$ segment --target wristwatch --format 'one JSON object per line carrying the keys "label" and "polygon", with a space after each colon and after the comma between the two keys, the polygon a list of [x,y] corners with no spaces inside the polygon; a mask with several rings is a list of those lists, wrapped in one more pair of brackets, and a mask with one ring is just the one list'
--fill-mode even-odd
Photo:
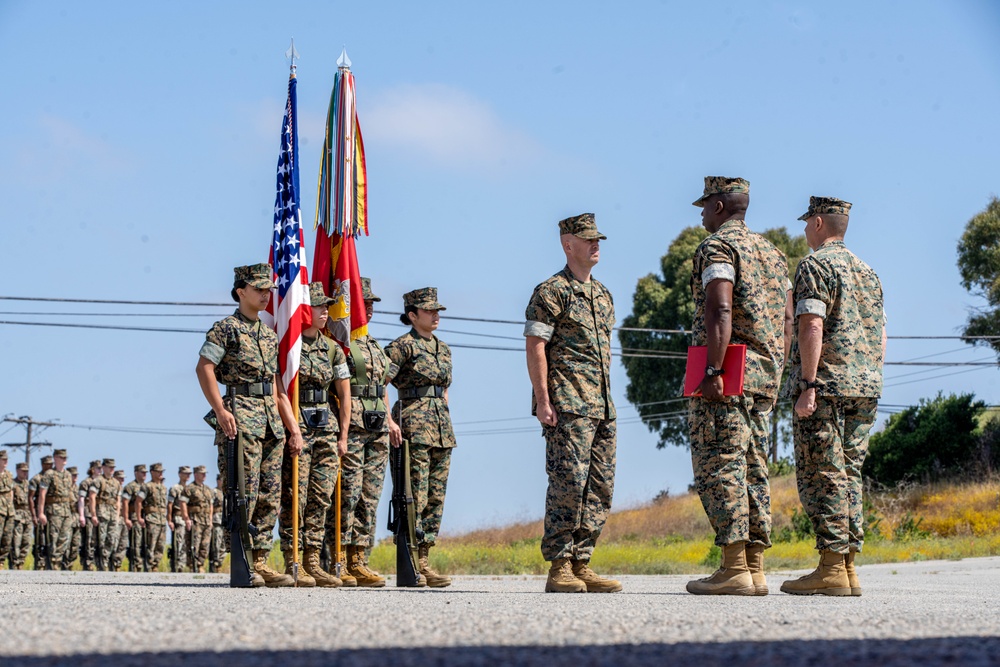
{"label": "wristwatch", "polygon": [[821,385],[815,380],[809,381],[801,379],[798,384],[800,392],[803,392],[809,389],[815,389]]}
{"label": "wristwatch", "polygon": [[705,377],[716,377],[724,375],[724,369],[721,368],[717,369],[709,364],[705,370]]}

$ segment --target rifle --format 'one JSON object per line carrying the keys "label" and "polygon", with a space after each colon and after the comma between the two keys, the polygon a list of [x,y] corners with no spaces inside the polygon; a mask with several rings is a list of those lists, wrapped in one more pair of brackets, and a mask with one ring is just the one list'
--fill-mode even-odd
{"label": "rifle", "polygon": [[129,562],[129,572],[137,572],[140,568],[139,560],[136,548],[137,547],[136,532],[137,522],[133,522],[132,526],[128,532],[128,546],[126,550],[126,556]]}
{"label": "rifle", "polygon": [[82,568],[86,570],[90,562],[90,554],[89,550],[90,544],[90,530],[91,524],[88,516],[81,528],[81,552],[80,559]]}
{"label": "rifle", "polygon": [[423,538],[423,532],[415,527],[415,509],[411,489],[410,478],[408,441],[404,440],[399,447],[390,447],[390,467],[393,487],[392,491],[388,529],[393,532],[396,546],[396,573],[397,587],[418,587],[419,570],[416,564],[416,554],[417,540]]}
{"label": "rifle", "polygon": [[49,525],[47,522],[44,526],[40,526],[38,544],[38,548],[39,556],[44,564],[44,569],[51,571],[53,568],[51,552],[51,545],[49,529]]}
{"label": "rifle", "polygon": [[219,543],[218,535],[215,524],[213,522],[210,535],[210,541],[208,559],[208,573],[214,573],[217,571],[215,565],[219,558],[221,547]]}
{"label": "rifle", "polygon": [[146,526],[140,526],[139,531],[141,542],[140,555],[142,563],[142,572],[150,572],[150,562],[151,560],[149,550],[149,545],[147,537]]}
{"label": "rifle", "polygon": [[245,489],[243,451],[241,437],[237,432],[237,437],[227,440],[226,451],[227,485],[223,508],[223,522],[230,532],[230,587],[253,587],[251,560],[248,554],[251,548],[251,537],[256,535],[258,531],[256,527],[249,523],[248,510],[248,499]]}
{"label": "rifle", "polygon": [[174,573],[178,572],[178,556],[179,552],[178,547],[178,539],[175,525],[173,521],[170,522],[171,534],[171,545],[168,549],[167,555],[169,560],[170,571]]}

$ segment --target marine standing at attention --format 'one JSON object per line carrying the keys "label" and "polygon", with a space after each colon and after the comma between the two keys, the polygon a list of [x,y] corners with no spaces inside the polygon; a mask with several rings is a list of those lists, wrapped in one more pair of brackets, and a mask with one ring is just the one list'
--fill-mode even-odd
{"label": "marine standing at attention", "polygon": [[532,413],[540,422],[546,442],[546,471],[548,476],[542,556],[551,563],[545,588],[546,592],[620,592],[621,582],[598,576],[588,565],[610,511],[614,486],[617,438],[616,413],[610,390],[610,346],[615,317],[612,294],[590,274],[600,259],[600,241],[608,238],[597,230],[594,213],[585,213],[559,221],[560,241],[568,265],[535,288],[527,307],[525,328],[527,364],[532,388]]}
{"label": "marine standing at attention", "polygon": [[15,510],[15,520],[10,558],[11,569],[21,570],[31,549],[31,533],[32,523],[31,512],[28,506],[28,477],[29,467],[26,462],[19,462],[16,466],[16,477],[13,482],[13,499]]}
{"label": "marine standing at attention", "polygon": [[7,470],[8,456],[7,450],[0,448],[0,569],[4,568],[8,563],[14,539],[14,531],[16,516],[14,500],[14,476]]}
{"label": "marine standing at attention", "polygon": [[95,549],[98,542],[98,517],[96,513],[91,513],[93,503],[90,500],[91,488],[95,488],[99,483],[99,478],[101,474],[101,460],[92,460],[88,467],[88,475],[79,486],[78,493],[81,516],[83,520],[82,534],[81,565],[84,571],[93,571],[95,567]]}
{"label": "marine standing at attention", "polygon": [[[749,183],[743,178],[706,177],[703,195],[692,204],[702,209],[702,224],[710,234],[695,250],[691,287],[694,302],[693,345],[707,345],[707,364],[697,394],[689,400],[689,427],[695,485],[723,555],[722,566],[709,577],[687,582],[687,592],[704,595],[766,595],[768,591],[763,569],[763,551],[771,546],[770,496],[767,467],[766,424],[776,399],[784,362],[784,331],[790,315],[787,263],[783,254],[764,237],[749,230],[744,220],[750,202]],[[743,395],[724,396],[723,361],[729,344],[746,345]]]}
{"label": "marine standing at attention", "polygon": [[41,529],[38,524],[37,507],[37,498],[40,480],[46,472],[53,467],[53,457],[50,455],[46,455],[41,458],[41,471],[31,478],[28,483],[28,496],[29,508],[34,529],[34,548],[33,552],[34,558],[34,569],[37,570],[43,569],[45,559],[39,557],[38,550]]}
{"label": "marine standing at attention", "polygon": [[298,377],[299,391],[299,425],[303,435],[303,448],[299,458],[298,481],[298,519],[301,529],[298,546],[292,544],[292,459],[287,455],[282,465],[282,495],[279,533],[287,574],[292,574],[292,547],[304,547],[303,566],[298,576],[298,586],[341,587],[343,581],[322,569],[320,560],[328,514],[333,502],[340,456],[348,452],[347,441],[351,402],[348,364],[340,345],[322,334],[328,319],[328,306],[336,300],[326,296],[322,282],[313,282],[309,286],[312,325],[302,332],[302,344]]}
{"label": "marine standing at attention", "polygon": [[805,221],[805,237],[814,252],[799,263],[794,282],[796,333],[792,354],[792,367],[784,393],[795,401],[793,423],[796,478],[800,500],[814,527],[820,562],[814,573],[782,583],[782,592],[803,595],[860,596],[862,592],[854,564],[856,554],[862,550],[864,539],[862,469],[882,387],[886,335],[882,284],[874,270],[845,247],[844,239],[848,226],[851,203],[835,198],[811,197],[808,211],[798,219]]}
{"label": "marine standing at attention", "polygon": [[157,572],[165,550],[168,500],[166,487],[163,482],[163,463],[157,462],[150,466],[150,481],[144,484],[138,495],[138,503],[137,514],[145,532],[145,539],[149,555],[150,572]]}
{"label": "marine standing at attention", "polygon": [[204,483],[208,469],[203,465],[199,465],[194,467],[194,482],[186,487],[186,493],[188,500],[188,515],[191,520],[192,525],[189,537],[192,573],[203,573],[202,565],[207,561],[211,536],[212,507],[214,495],[213,490]]}
{"label": "marine standing at attention", "polygon": [[65,449],[55,449],[53,455],[55,467],[45,473],[39,483],[37,506],[36,511],[40,527],[48,530],[51,561],[53,569],[58,570],[65,569],[65,560],[70,548],[73,524],[77,519],[77,515],[74,511],[76,500],[72,487],[72,474],[64,468],[67,460],[67,453]]}
{"label": "marine standing at attention", "polygon": [[403,438],[409,441],[411,491],[414,498],[419,572],[432,589],[451,585],[450,577],[437,573],[429,564],[429,554],[440,531],[452,453],[457,444],[450,415],[448,390],[452,380],[452,361],[450,347],[433,333],[438,328],[441,312],[446,308],[437,301],[437,288],[429,287],[412,291],[404,295],[404,311],[400,321],[411,326],[411,330],[393,341],[385,349],[393,365],[389,379],[398,392],[398,400],[393,409],[394,418],[401,432],[391,434],[392,446],[401,446]]}
{"label": "marine standing at attention", "polygon": [[188,562],[188,539],[192,524],[188,510],[187,486],[191,473],[191,467],[186,465],[178,467],[179,482],[171,487],[168,492],[167,523],[171,530],[171,547],[173,558],[173,572],[183,572]]}
{"label": "marine standing at attention", "polygon": [[[288,454],[294,456],[301,453],[302,439],[297,419],[278,373],[278,340],[275,332],[260,321],[259,313],[267,308],[273,286],[271,265],[266,264],[236,267],[231,296],[239,305],[232,315],[214,324],[200,350],[196,371],[201,389],[212,410],[205,419],[215,425],[219,470],[227,474],[226,447],[228,440],[239,437],[244,464],[249,521],[259,531],[252,538],[254,583],[276,588],[295,585],[292,577],[276,571],[268,563],[273,530],[277,521],[280,504],[282,460],[287,441]],[[225,398],[220,392],[219,384],[227,386]]]}

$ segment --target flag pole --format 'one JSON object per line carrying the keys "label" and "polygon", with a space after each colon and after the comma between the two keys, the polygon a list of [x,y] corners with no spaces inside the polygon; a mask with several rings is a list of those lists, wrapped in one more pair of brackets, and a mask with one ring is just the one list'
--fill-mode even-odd
{"label": "flag pole", "polygon": [[[292,574],[294,585],[298,587],[299,562],[299,457],[296,453],[292,458]],[[299,409],[299,383],[298,373],[296,373],[291,388],[291,401],[293,417],[298,421]],[[290,66],[290,79],[296,77],[296,69],[295,60],[300,57],[294,46],[294,40],[292,37],[290,47],[286,52],[286,56],[289,60]]]}

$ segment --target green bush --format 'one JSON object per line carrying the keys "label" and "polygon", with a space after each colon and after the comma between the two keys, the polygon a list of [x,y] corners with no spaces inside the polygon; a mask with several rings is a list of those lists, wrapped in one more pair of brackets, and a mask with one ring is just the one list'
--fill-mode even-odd
{"label": "green bush", "polygon": [[905,480],[925,482],[935,481],[943,477],[960,473],[976,463],[980,450],[980,443],[977,431],[979,415],[985,410],[983,401],[976,401],[973,394],[951,395],[944,397],[940,394],[933,400],[921,400],[920,405],[910,407],[890,418],[884,430],[871,436],[869,452],[864,467],[864,474],[881,484],[890,486]]}

